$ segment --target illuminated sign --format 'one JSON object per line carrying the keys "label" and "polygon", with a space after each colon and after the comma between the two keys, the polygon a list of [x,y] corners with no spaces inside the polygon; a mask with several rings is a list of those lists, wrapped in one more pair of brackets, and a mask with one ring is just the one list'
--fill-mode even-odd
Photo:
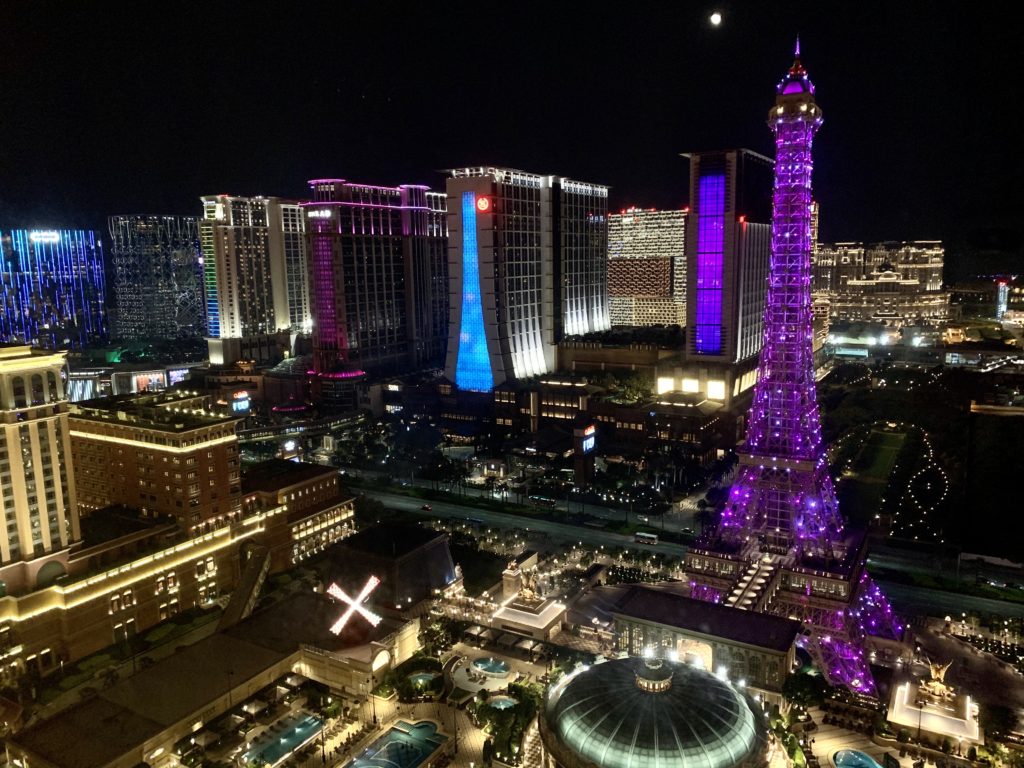
{"label": "illuminated sign", "polygon": [[591,424],[586,427],[584,431],[584,435],[591,435],[595,434],[596,429],[595,425]]}
{"label": "illuminated sign", "polygon": [[244,399],[248,399],[249,395],[246,390],[242,390],[234,393],[233,395],[233,399],[238,400]]}
{"label": "illuminated sign", "polygon": [[596,438],[593,434],[589,436],[584,438],[582,442],[582,452],[587,453],[591,452],[595,447],[596,442]]}
{"label": "illuminated sign", "polygon": [[168,371],[168,379],[170,385],[174,385],[183,381],[188,377],[189,369],[172,369]]}
{"label": "illuminated sign", "polygon": [[307,216],[310,218],[316,218],[325,219],[331,217],[331,211],[328,209],[312,209],[307,211]]}
{"label": "illuminated sign", "polygon": [[284,443],[283,447],[286,452],[290,452],[295,450],[297,446],[296,442],[293,440],[289,440]]}
{"label": "illuminated sign", "polygon": [[353,614],[358,613],[373,626],[377,626],[383,618],[370,611],[363,605],[369,597],[370,593],[380,584],[380,579],[375,576],[371,576],[357,596],[353,599],[334,583],[327,588],[327,593],[341,602],[345,603],[348,607],[335,623],[329,628],[334,635],[339,635]]}
{"label": "illuminated sign", "polygon": [[476,207],[479,213],[486,213],[490,211],[491,207],[491,202],[489,198],[485,197],[479,197],[476,201]]}
{"label": "illuminated sign", "polygon": [[34,243],[56,243],[60,241],[60,235],[58,231],[32,231],[29,235],[30,241]]}

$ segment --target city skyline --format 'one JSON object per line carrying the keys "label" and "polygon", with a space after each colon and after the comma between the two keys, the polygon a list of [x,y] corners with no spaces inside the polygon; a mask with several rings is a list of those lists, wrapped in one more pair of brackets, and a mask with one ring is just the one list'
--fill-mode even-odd
{"label": "city skyline", "polygon": [[[0,217],[23,225],[99,226],[106,216],[117,212],[197,214],[196,196],[217,190],[244,195],[304,196],[306,179],[328,175],[390,183],[441,184],[440,169],[483,163],[561,173],[610,185],[610,210],[634,205],[664,209],[687,203],[687,169],[678,152],[737,146],[768,152],[749,74],[786,57],[797,33],[822,84],[841,98],[819,143],[823,240],[962,239],[977,229],[1006,228],[1019,199],[1013,164],[1004,161],[1013,123],[1003,117],[1016,50],[995,20],[965,9],[906,4],[884,9],[776,4],[768,11],[729,4],[676,8],[647,6],[610,24],[607,16],[554,12],[540,25],[533,16],[497,22],[496,11],[481,7],[457,17],[391,6],[339,10],[313,5],[303,16],[257,12],[237,20],[214,8],[201,26],[169,23],[173,8],[93,17],[85,8],[44,15],[26,6],[5,8],[4,31],[15,43],[3,87],[10,101],[32,108],[33,120],[6,119],[0,127],[0,150],[7,167],[33,170],[11,178],[0,200]],[[323,47],[344,21],[346,56],[312,63],[307,52]],[[129,31],[149,25],[162,29],[140,46]],[[949,109],[949,97],[970,92],[970,109]],[[570,119],[578,126],[569,136],[545,127]],[[210,77],[220,61],[238,69],[233,76]],[[269,35],[302,42],[268,47]],[[60,138],[72,123],[80,139],[72,143]],[[707,20],[714,9],[724,16],[718,28]]]}

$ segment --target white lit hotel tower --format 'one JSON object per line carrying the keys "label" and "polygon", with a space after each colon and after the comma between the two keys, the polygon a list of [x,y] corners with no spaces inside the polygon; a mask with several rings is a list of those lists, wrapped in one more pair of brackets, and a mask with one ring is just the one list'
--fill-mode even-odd
{"label": "white lit hotel tower", "polygon": [[0,435],[0,507],[5,521],[0,533],[0,576],[5,592],[17,591],[22,582],[30,581],[34,587],[64,573],[63,565],[39,562],[22,567],[16,566],[65,549],[80,538],[72,468],[67,402],[62,375],[66,353],[33,351],[29,346],[0,346],[0,417],[2,424]]}
{"label": "white lit hotel tower", "polygon": [[225,195],[202,196],[203,216],[199,223],[200,244],[203,256],[204,286],[211,363],[228,364],[240,359],[266,360],[274,346],[271,336],[280,331],[309,334],[311,326],[304,218],[297,201],[273,197],[240,197]]}
{"label": "white lit hotel tower", "polygon": [[483,167],[452,170],[447,186],[449,277],[450,294],[449,331],[445,376],[463,390],[487,391],[509,380],[526,378],[553,370],[557,343],[566,337],[610,328],[607,270],[607,187],[509,169]]}

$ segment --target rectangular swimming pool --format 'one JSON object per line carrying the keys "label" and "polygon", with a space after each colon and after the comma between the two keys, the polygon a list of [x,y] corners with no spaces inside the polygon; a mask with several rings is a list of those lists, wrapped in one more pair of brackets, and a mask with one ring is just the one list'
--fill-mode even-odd
{"label": "rectangular swimming pool", "polygon": [[287,756],[319,735],[323,722],[313,715],[299,716],[292,715],[278,723],[284,728],[262,735],[254,741],[249,750],[244,753],[245,764],[255,760],[274,767]]}

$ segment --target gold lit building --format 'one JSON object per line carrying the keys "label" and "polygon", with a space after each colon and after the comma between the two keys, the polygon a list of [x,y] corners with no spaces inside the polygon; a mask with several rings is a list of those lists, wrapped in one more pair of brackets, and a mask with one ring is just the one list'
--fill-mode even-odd
{"label": "gold lit building", "polygon": [[145,516],[175,518],[182,529],[193,533],[217,527],[238,518],[241,513],[241,483],[236,429],[239,419],[207,411],[207,397],[178,391],[144,395],[124,395],[72,404],[70,419],[71,449],[76,470],[75,485],[82,513],[119,503],[140,510]]}

